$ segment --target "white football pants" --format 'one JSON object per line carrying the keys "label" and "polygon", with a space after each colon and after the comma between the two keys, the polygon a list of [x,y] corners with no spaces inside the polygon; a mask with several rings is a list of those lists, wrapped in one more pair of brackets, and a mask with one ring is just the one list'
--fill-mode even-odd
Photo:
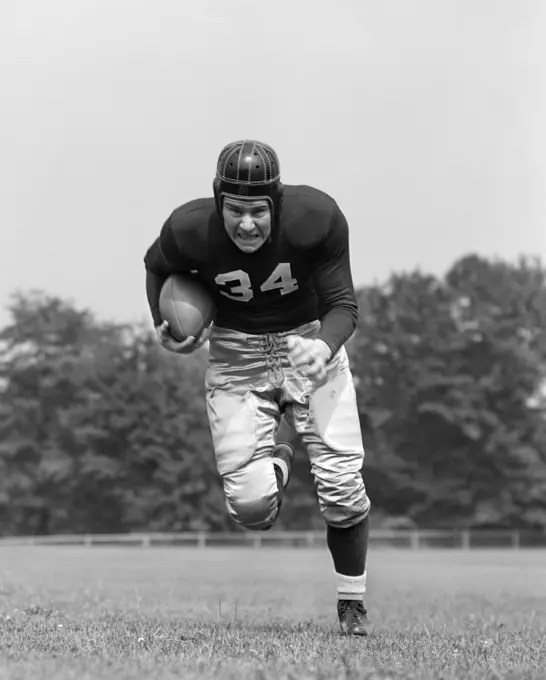
{"label": "white football pants", "polygon": [[249,529],[266,529],[275,521],[278,509],[277,484],[272,455],[281,414],[287,406],[291,406],[285,414],[288,423],[296,430],[307,450],[318,496],[320,510],[327,524],[342,528],[357,524],[368,514],[370,506],[361,474],[364,454],[354,385],[345,348],[341,348],[328,365],[326,382],[317,387],[314,382],[302,376],[289,365],[286,336],[297,334],[303,337],[314,337],[319,327],[319,322],[313,322],[288,332],[253,335],[214,326],[210,338],[209,362],[206,376],[207,406],[218,471],[223,481],[227,509],[234,520]]}

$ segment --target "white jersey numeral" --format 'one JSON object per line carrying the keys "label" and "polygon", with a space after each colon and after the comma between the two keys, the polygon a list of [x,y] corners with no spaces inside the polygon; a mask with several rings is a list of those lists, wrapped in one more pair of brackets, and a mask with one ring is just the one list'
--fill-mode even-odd
{"label": "white jersey numeral", "polygon": [[221,289],[221,294],[233,300],[244,302],[250,301],[254,295],[251,285],[250,279],[247,273],[242,270],[238,270],[221,274],[215,277],[215,283],[220,286],[226,285],[229,289],[229,293]]}
{"label": "white jersey numeral", "polygon": [[[216,285],[225,287],[229,290],[220,290],[220,293],[230,299],[242,302],[249,302],[254,296],[249,275],[241,269],[229,272],[220,274],[216,276],[215,281]],[[290,263],[279,263],[271,274],[259,288],[263,292],[277,290],[283,295],[296,291],[299,287],[296,279],[292,277],[291,268]]]}
{"label": "white jersey numeral", "polygon": [[284,295],[292,292],[298,289],[298,283],[296,279],[292,277],[290,263],[279,263],[267,280],[260,286],[261,292],[278,289],[281,295]]}

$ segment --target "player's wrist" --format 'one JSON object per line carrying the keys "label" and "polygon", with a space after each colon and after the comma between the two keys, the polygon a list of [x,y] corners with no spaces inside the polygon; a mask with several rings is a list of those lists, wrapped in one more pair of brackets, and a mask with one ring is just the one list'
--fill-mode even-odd
{"label": "player's wrist", "polygon": [[332,349],[329,346],[323,339],[315,338],[315,343],[318,350],[320,356],[324,363],[328,363],[333,355]]}

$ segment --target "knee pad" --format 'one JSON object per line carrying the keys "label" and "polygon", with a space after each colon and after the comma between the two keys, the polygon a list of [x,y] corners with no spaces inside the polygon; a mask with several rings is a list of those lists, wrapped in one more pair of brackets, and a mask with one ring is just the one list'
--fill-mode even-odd
{"label": "knee pad", "polygon": [[224,490],[227,510],[235,522],[249,529],[262,529],[272,524],[276,517],[278,510],[278,492],[277,479],[271,458],[262,458],[257,460],[253,460],[247,465],[223,477]]}
{"label": "knee pad", "polygon": [[226,495],[226,506],[231,517],[238,524],[249,530],[264,530],[270,528],[273,524],[276,518],[278,510],[278,504],[276,495],[258,498],[231,498]]}
{"label": "knee pad", "polygon": [[319,506],[326,524],[339,528],[347,528],[357,524],[366,518],[370,512],[371,504],[363,486],[356,493],[348,494],[345,498],[341,497],[334,502],[332,498],[327,502],[322,502],[319,497]]}

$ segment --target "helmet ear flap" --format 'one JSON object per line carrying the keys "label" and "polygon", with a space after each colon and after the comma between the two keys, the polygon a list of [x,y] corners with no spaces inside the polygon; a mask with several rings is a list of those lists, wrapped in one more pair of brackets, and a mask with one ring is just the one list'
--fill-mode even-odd
{"label": "helmet ear flap", "polygon": [[284,192],[284,188],[283,184],[279,180],[277,191],[277,200],[275,201],[276,205],[277,213],[275,218],[278,225],[282,215],[283,206]]}
{"label": "helmet ear flap", "polygon": [[213,193],[215,200],[216,208],[217,212],[221,217],[222,213],[222,200],[219,189],[219,181],[216,177],[213,181]]}

